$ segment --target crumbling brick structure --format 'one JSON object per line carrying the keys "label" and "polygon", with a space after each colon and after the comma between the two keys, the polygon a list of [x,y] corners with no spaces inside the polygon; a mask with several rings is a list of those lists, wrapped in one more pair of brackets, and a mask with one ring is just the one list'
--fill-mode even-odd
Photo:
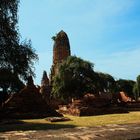
{"label": "crumbling brick structure", "polygon": [[67,34],[63,31],[61,31],[55,36],[51,38],[54,40],[53,53],[53,64],[51,70],[51,80],[53,76],[58,73],[58,68],[59,64],[61,64],[63,60],[64,60],[69,56],[71,55],[70,46],[69,40]]}

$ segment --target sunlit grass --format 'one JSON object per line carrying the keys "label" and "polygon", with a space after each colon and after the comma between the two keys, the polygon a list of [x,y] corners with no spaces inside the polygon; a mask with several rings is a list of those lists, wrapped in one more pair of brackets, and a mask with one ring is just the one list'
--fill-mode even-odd
{"label": "sunlit grass", "polygon": [[67,128],[82,127],[86,127],[101,126],[115,124],[124,124],[135,123],[140,124],[140,112],[129,112],[131,113],[121,114],[114,114],[95,116],[79,117],[67,115],[64,115],[72,120],[71,121],[61,122],[54,122],[52,123],[48,121],[47,120],[46,118],[42,119],[36,119],[16,120],[10,119],[12,120],[4,120],[7,122],[1,122],[0,125],[0,132],[11,131],[20,131],[25,130],[23,131],[30,130],[55,130],[63,128]]}
{"label": "sunlit grass", "polygon": [[38,119],[26,120],[22,120],[23,122],[30,123],[48,124],[55,124],[72,125],[78,127],[90,127],[100,125],[117,124],[121,124],[136,123],[140,123],[140,112],[129,112],[131,113],[121,114],[113,114],[97,116],[78,117],[74,116],[66,115],[65,116],[71,119],[71,121],[61,122],[57,122],[53,123],[49,122],[45,119]]}

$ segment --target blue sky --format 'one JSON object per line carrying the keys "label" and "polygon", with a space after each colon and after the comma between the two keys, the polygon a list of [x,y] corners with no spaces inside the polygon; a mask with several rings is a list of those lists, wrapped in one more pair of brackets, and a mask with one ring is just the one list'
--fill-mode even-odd
{"label": "blue sky", "polygon": [[35,64],[36,70],[35,69],[36,76],[35,83],[40,84],[41,79],[43,70],[46,70],[49,75],[52,62],[53,40],[50,38],[61,30],[64,30],[68,35],[70,42],[72,55],[75,55],[82,58],[90,61],[95,64],[95,70],[98,71],[108,73],[118,79],[120,78],[129,79],[135,80],[140,73],[140,64],[139,66],[140,55],[140,0],[21,0],[19,10],[19,30],[22,37],[21,40],[27,39],[31,39],[32,41],[33,48],[35,48],[36,52],[39,56],[39,61]]}

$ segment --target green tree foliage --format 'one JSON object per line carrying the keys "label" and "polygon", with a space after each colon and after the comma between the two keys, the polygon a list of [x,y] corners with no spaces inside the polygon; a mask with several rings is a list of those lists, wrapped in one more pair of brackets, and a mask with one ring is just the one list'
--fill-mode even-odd
{"label": "green tree foliage", "polygon": [[14,75],[10,70],[6,69],[0,69],[0,86],[3,90],[5,94],[6,93],[8,88],[11,89],[13,90],[11,91],[17,91],[22,88],[23,88],[24,85],[21,81],[17,76],[18,75]]}
{"label": "green tree foliage", "polygon": [[0,88],[4,91],[0,91],[0,106],[2,103],[3,102],[9,98],[9,92],[12,93],[10,92],[15,92],[20,91],[18,90],[24,87],[24,85],[21,81],[17,76],[18,75],[14,75],[10,70],[6,69],[0,69]]}
{"label": "green tree foliage", "polygon": [[137,78],[137,86],[138,96],[140,96],[140,75],[138,75]]}
{"label": "green tree foliage", "polygon": [[[13,77],[18,79],[16,80],[23,79],[25,80],[29,75],[34,75],[33,70],[34,67],[33,66],[34,63],[38,58],[31,46],[31,41],[25,41],[21,43],[20,44],[20,39],[18,31],[17,24],[18,20],[17,15],[19,0],[1,0],[0,3],[0,71],[1,71],[5,70],[4,79],[9,79],[9,83],[7,80],[6,84],[10,83],[8,87],[12,86],[11,85],[11,84],[9,77]],[[0,79],[2,79],[2,75],[0,75]],[[2,84],[0,87],[1,88],[3,88]]]}
{"label": "green tree foliage", "polygon": [[83,94],[92,90],[94,90],[95,86],[94,85],[94,80],[93,82],[94,77],[93,64],[89,62],[75,56],[70,56],[60,65],[58,74],[53,78],[53,85],[52,92],[53,96],[58,97],[62,99],[67,99],[70,97],[79,98],[83,96]]}
{"label": "green tree foliage", "polygon": [[20,1],[14,0],[1,0],[0,5],[0,66],[3,67],[10,67],[10,63],[9,62],[12,57],[11,56],[13,51],[18,48],[19,44],[18,45],[19,40],[18,31],[16,27],[17,21],[17,16],[18,2]]}
{"label": "green tree foliage", "polygon": [[97,76],[96,85],[97,90],[98,94],[100,92],[107,92],[114,93],[115,91],[115,82],[114,78],[110,75],[105,73],[98,72],[95,74],[97,74],[96,78]]}
{"label": "green tree foliage", "polygon": [[120,80],[116,81],[116,83],[117,91],[120,92],[118,91],[123,91],[127,93],[128,95],[129,96],[133,98],[134,98],[133,89],[134,86],[136,82],[132,80],[118,79]]}
{"label": "green tree foliage", "polygon": [[133,92],[135,96],[135,99],[139,99],[137,98],[140,97],[140,75],[138,75],[136,81],[136,82],[133,88]]}

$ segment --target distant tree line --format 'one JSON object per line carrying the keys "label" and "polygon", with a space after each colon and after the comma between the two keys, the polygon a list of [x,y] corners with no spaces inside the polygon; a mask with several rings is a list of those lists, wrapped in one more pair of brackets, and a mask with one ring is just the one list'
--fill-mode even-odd
{"label": "distant tree line", "polygon": [[106,93],[111,93],[115,94],[118,92],[123,91],[127,93],[127,95],[133,99],[137,99],[139,97],[140,89],[140,76],[137,77],[137,81],[129,80],[122,79],[116,80],[109,74],[99,72],[95,72],[94,69],[94,64],[91,63],[75,56],[69,56],[59,67],[59,73],[53,77],[52,92],[52,96],[65,100],[69,98],[80,98],[84,96],[84,94],[89,93],[98,94],[103,92]]}

